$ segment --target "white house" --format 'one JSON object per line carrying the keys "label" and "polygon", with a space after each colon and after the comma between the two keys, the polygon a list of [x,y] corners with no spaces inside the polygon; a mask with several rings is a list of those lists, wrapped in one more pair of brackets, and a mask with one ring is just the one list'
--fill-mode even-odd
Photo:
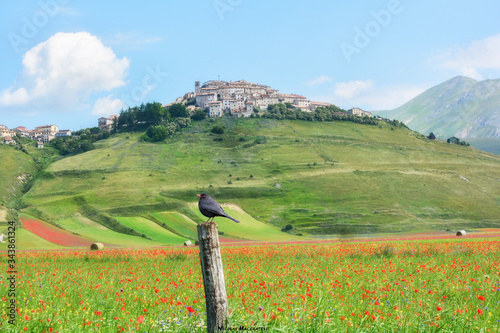
{"label": "white house", "polygon": [[10,130],[7,126],[3,125],[0,125],[0,137],[5,137],[9,136],[10,137],[15,136],[16,132],[17,131]]}
{"label": "white house", "polygon": [[57,138],[58,137],[62,137],[71,136],[72,134],[71,130],[61,130],[57,133],[56,133],[55,137]]}
{"label": "white house", "polygon": [[4,138],[4,143],[7,144],[16,144],[16,141],[11,137],[9,136]]}
{"label": "white house", "polygon": [[214,101],[209,103],[209,116],[212,117],[217,117],[222,116],[222,102],[220,101]]}
{"label": "white house", "polygon": [[209,103],[217,100],[217,94],[215,93],[202,93],[196,95],[196,106],[203,108],[201,109],[205,109],[208,107]]}
{"label": "white house", "polygon": [[103,117],[99,118],[98,121],[98,126],[101,130],[105,130],[109,131],[113,129],[113,125],[116,119],[117,121],[118,117],[117,115],[110,115],[109,118]]}
{"label": "white house", "polygon": [[350,109],[349,108],[348,113],[352,115],[356,115],[361,117],[365,116],[372,117],[372,113],[367,111],[365,111],[359,108],[355,107],[354,107]]}

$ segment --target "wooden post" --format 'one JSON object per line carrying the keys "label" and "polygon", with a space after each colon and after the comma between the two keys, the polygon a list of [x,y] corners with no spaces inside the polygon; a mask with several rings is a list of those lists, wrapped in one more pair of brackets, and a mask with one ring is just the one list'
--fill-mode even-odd
{"label": "wooden post", "polygon": [[202,271],[206,301],[207,319],[207,331],[211,333],[216,331],[223,330],[226,324],[226,320],[228,316],[228,304],[225,286],[218,234],[218,228],[217,224],[212,222],[207,224],[199,224],[197,228],[200,252],[201,267]]}

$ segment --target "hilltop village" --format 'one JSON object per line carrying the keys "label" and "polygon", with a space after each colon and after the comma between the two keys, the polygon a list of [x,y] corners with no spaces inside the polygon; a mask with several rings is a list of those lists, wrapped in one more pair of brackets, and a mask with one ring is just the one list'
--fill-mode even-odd
{"label": "hilltop village", "polygon": [[[331,103],[312,101],[301,95],[280,93],[279,91],[268,86],[249,82],[242,80],[229,82],[217,80],[212,80],[201,84],[199,80],[195,82],[195,90],[180,97],[176,101],[164,106],[167,107],[176,103],[181,103],[187,105],[189,110],[193,112],[195,108],[200,108],[205,111],[209,117],[218,117],[228,114],[235,117],[249,117],[255,110],[266,110],[269,105],[277,104],[281,103],[292,109],[307,112],[313,112],[319,107],[326,107],[331,105]],[[372,117],[372,113],[356,108],[351,108],[348,113],[355,115]]]}
{"label": "hilltop village", "polygon": [[[313,101],[301,95],[280,93],[279,91],[268,86],[249,82],[242,80],[229,82],[217,80],[211,80],[202,84],[197,80],[194,85],[194,92],[190,92],[170,103],[162,106],[168,108],[175,104],[183,104],[190,113],[194,113],[198,109],[203,110],[208,117],[230,116],[235,117],[249,117],[255,112],[260,112],[275,104],[284,104],[289,109],[306,112],[314,112],[317,108],[331,106],[331,103]],[[21,125],[12,129],[0,124],[0,142],[8,144],[16,144],[15,137],[17,135],[35,140],[39,148],[43,148],[44,144],[56,138],[73,136],[71,130],[60,130],[56,124],[38,126],[31,130]],[[117,114],[107,117],[102,117],[97,120],[97,127],[103,131],[111,131],[118,118]],[[352,115],[372,117],[371,113],[357,108],[353,108],[347,111]]]}

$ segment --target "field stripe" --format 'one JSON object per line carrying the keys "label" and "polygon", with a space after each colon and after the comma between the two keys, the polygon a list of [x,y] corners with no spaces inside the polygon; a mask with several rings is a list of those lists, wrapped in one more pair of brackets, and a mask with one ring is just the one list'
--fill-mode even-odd
{"label": "field stripe", "polygon": [[71,234],[71,233],[25,214],[21,214],[20,219],[25,229],[42,238],[53,243],[64,246],[73,247],[90,247],[94,240]]}

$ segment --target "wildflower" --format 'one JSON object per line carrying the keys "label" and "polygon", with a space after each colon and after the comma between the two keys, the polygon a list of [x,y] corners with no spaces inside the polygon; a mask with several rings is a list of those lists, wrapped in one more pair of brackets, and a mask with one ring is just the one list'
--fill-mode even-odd
{"label": "wildflower", "polygon": [[482,315],[483,314],[483,310],[481,309],[477,309],[478,314]]}
{"label": "wildflower", "polygon": [[477,298],[482,301],[485,301],[485,297],[483,296],[478,296]]}
{"label": "wildflower", "polygon": [[94,311],[94,314],[97,316],[102,316],[102,312],[98,311]]}
{"label": "wildflower", "polygon": [[439,311],[441,311],[443,308],[439,306],[436,306],[436,310]]}
{"label": "wildflower", "polygon": [[187,308],[188,312],[193,313],[196,311],[191,307],[189,305]]}
{"label": "wildflower", "polygon": [[144,322],[145,317],[141,315],[141,316],[138,317],[137,322],[138,323],[140,324]]}

